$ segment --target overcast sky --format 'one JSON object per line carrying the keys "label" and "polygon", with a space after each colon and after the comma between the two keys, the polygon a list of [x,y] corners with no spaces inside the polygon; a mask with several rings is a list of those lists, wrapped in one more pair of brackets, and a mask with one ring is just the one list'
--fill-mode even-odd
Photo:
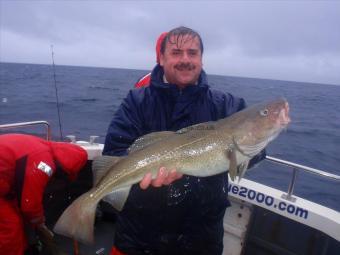
{"label": "overcast sky", "polygon": [[142,69],[151,70],[155,64],[155,41],[160,33],[181,25],[187,26],[199,32],[203,39],[205,50],[203,58],[204,68],[209,74],[213,74],[335,84],[340,85],[340,1],[77,1],[73,0],[69,1],[12,1],[0,0],[0,62],[14,62],[51,64],[51,49],[49,45],[54,44],[55,64]]}

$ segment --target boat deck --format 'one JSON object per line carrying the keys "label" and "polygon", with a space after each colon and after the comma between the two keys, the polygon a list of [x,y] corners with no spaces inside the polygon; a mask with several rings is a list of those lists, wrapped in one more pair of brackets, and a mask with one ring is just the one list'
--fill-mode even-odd
{"label": "boat deck", "polygon": [[[85,245],[78,242],[79,254],[77,255],[108,255],[112,246],[113,242],[114,232],[114,223],[109,221],[101,220],[96,222],[95,229],[95,243],[92,245]],[[58,235],[56,235],[55,240],[58,246],[64,252],[69,255],[74,254],[75,249],[73,240],[69,238]],[[47,255],[46,253],[42,252],[42,254]]]}

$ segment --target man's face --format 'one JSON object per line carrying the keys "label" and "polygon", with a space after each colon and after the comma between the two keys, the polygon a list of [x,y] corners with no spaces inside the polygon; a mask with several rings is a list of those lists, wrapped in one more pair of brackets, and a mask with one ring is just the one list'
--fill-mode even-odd
{"label": "man's face", "polygon": [[176,85],[181,88],[183,88],[190,84],[195,84],[198,79],[202,69],[202,53],[200,47],[200,43],[198,37],[193,37],[189,35],[180,36],[180,37],[174,35],[170,37],[170,41],[167,41],[164,53],[160,55],[160,65],[163,67],[165,76],[168,82]]}

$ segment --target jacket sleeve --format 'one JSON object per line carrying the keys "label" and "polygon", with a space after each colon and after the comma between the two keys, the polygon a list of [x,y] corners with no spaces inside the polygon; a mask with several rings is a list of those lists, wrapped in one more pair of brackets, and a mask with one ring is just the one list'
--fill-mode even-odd
{"label": "jacket sleeve", "polygon": [[45,220],[44,216],[43,203],[43,196],[45,188],[50,178],[53,174],[55,170],[55,166],[53,158],[51,152],[46,150],[46,151],[33,154],[35,155],[28,156],[26,164],[23,186],[21,196],[21,200],[20,207],[25,220],[33,226],[33,227],[44,222]]}
{"label": "jacket sleeve", "polygon": [[239,98],[232,95],[228,93],[223,93],[217,90],[210,90],[210,95],[212,99],[213,107],[215,115],[215,120],[225,118],[239,111],[243,110],[246,106],[245,100],[243,98]]}
{"label": "jacket sleeve", "polygon": [[0,145],[0,198],[5,197],[10,192],[12,183],[14,178],[15,161],[15,157],[11,152],[11,151]]}
{"label": "jacket sleeve", "polygon": [[103,155],[121,156],[127,154],[127,149],[139,136],[143,135],[143,127],[140,113],[140,109],[137,98],[136,94],[137,90],[131,90],[118,109],[115,114],[109,126],[105,141],[105,143],[103,151]]}

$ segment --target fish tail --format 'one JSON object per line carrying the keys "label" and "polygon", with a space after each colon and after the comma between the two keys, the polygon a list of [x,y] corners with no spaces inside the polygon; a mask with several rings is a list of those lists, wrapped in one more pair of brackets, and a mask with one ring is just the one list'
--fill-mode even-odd
{"label": "fish tail", "polygon": [[87,192],[75,200],[63,213],[58,220],[53,230],[57,233],[68,237],[73,238],[81,242],[88,244],[93,244],[94,240],[94,228],[95,214],[98,201],[94,201],[90,196],[90,192]]}

